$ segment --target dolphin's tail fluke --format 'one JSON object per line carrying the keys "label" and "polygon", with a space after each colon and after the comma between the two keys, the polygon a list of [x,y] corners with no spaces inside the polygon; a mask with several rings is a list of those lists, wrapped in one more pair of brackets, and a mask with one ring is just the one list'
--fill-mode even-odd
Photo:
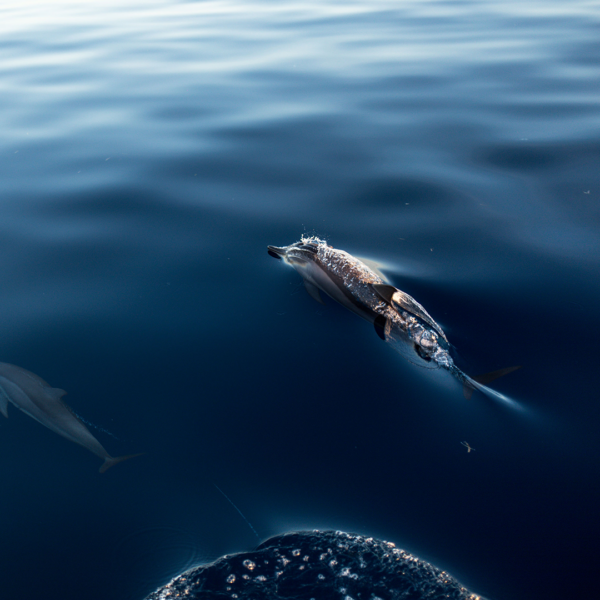
{"label": "dolphin's tail fluke", "polygon": [[486,387],[489,383],[522,367],[520,366],[514,366],[483,374],[472,378],[462,374],[466,379],[462,379],[463,385],[463,392],[466,399],[470,399],[474,391],[478,390],[489,395],[498,396],[499,394]]}
{"label": "dolphin's tail fluke", "polygon": [[145,453],[137,453],[139,454],[134,454],[117,457],[113,457],[107,456],[104,463],[102,465],[99,470],[100,473],[103,473],[111,467],[119,463],[132,458],[140,456]]}

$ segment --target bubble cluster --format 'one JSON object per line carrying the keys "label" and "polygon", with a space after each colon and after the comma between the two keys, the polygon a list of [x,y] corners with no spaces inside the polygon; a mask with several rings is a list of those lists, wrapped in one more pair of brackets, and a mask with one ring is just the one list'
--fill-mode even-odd
{"label": "bubble cluster", "polygon": [[250,552],[225,556],[212,563],[189,570],[149,596],[146,600],[169,600],[173,598],[187,598],[191,600],[280,600],[284,598],[301,598],[320,600],[484,600],[462,586],[448,574],[398,548],[394,544],[343,532],[291,532],[271,538]]}

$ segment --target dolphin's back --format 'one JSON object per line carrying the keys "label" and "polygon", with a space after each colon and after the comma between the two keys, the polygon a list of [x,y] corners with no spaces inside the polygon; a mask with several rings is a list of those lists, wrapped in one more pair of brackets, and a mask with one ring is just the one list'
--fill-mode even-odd
{"label": "dolphin's back", "polygon": [[60,399],[67,392],[58,388],[54,388],[39,376],[27,370],[12,364],[0,362],[0,376],[6,378],[16,384],[26,393],[34,392],[36,389],[43,388],[46,390],[53,390],[52,395]]}
{"label": "dolphin's back", "polygon": [[[328,294],[354,312],[372,322],[378,313],[377,309],[383,307],[383,303],[373,289],[371,285],[384,283],[381,277],[361,261],[344,251],[332,248],[323,243],[319,245],[315,263],[324,273],[327,281],[318,285]],[[328,285],[330,289],[326,289]]]}

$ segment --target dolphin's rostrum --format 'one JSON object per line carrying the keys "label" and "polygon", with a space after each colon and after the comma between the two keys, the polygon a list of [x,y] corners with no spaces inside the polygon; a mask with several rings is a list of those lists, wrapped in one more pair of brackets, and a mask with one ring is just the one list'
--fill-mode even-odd
{"label": "dolphin's rostrum", "polygon": [[468,399],[474,390],[480,390],[490,395],[505,398],[483,385],[518,368],[512,367],[474,378],[469,377],[457,367],[449,353],[448,341],[442,329],[419,303],[406,293],[388,284],[372,269],[363,262],[344,251],[335,249],[317,237],[303,237],[300,241],[285,247],[268,246],[268,254],[275,258],[282,259],[301,275],[308,293],[321,303],[320,290],[347,308],[373,324],[380,337],[396,346],[411,347],[415,357],[447,370],[462,383],[465,395]]}
{"label": "dolphin's rostrum", "polygon": [[6,363],[0,363],[0,413],[8,417],[8,401],[40,423],[56,433],[86,448],[105,461],[98,471],[102,473],[112,466],[138,454],[116,457],[111,456],[85,426],[61,399],[66,394],[64,390],[52,387],[37,375],[17,366]]}

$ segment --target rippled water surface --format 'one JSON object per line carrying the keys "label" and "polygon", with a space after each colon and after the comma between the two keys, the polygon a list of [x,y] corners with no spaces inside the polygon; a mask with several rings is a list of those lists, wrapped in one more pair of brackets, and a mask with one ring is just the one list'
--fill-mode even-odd
{"label": "rippled water surface", "polygon": [[[600,399],[597,391],[600,288],[600,8],[595,1],[259,1],[1,2],[0,6],[0,361],[17,365],[70,392],[65,399],[111,454],[146,453],[99,475],[100,459],[42,426],[11,404],[0,425],[2,595],[9,599],[138,600],[191,565],[257,545],[253,531],[215,485],[233,501],[262,539],[296,529],[338,529],[392,541],[491,600],[562,599],[598,595],[597,568]],[[267,256],[266,245],[289,245],[303,234],[318,235],[335,247],[382,263],[390,282],[414,296],[444,328],[466,372],[474,375],[512,365],[524,367],[492,385],[516,403],[516,409],[476,394],[469,402],[448,373],[419,369],[388,349],[368,325],[332,301],[320,306],[304,292],[298,274]]]}

